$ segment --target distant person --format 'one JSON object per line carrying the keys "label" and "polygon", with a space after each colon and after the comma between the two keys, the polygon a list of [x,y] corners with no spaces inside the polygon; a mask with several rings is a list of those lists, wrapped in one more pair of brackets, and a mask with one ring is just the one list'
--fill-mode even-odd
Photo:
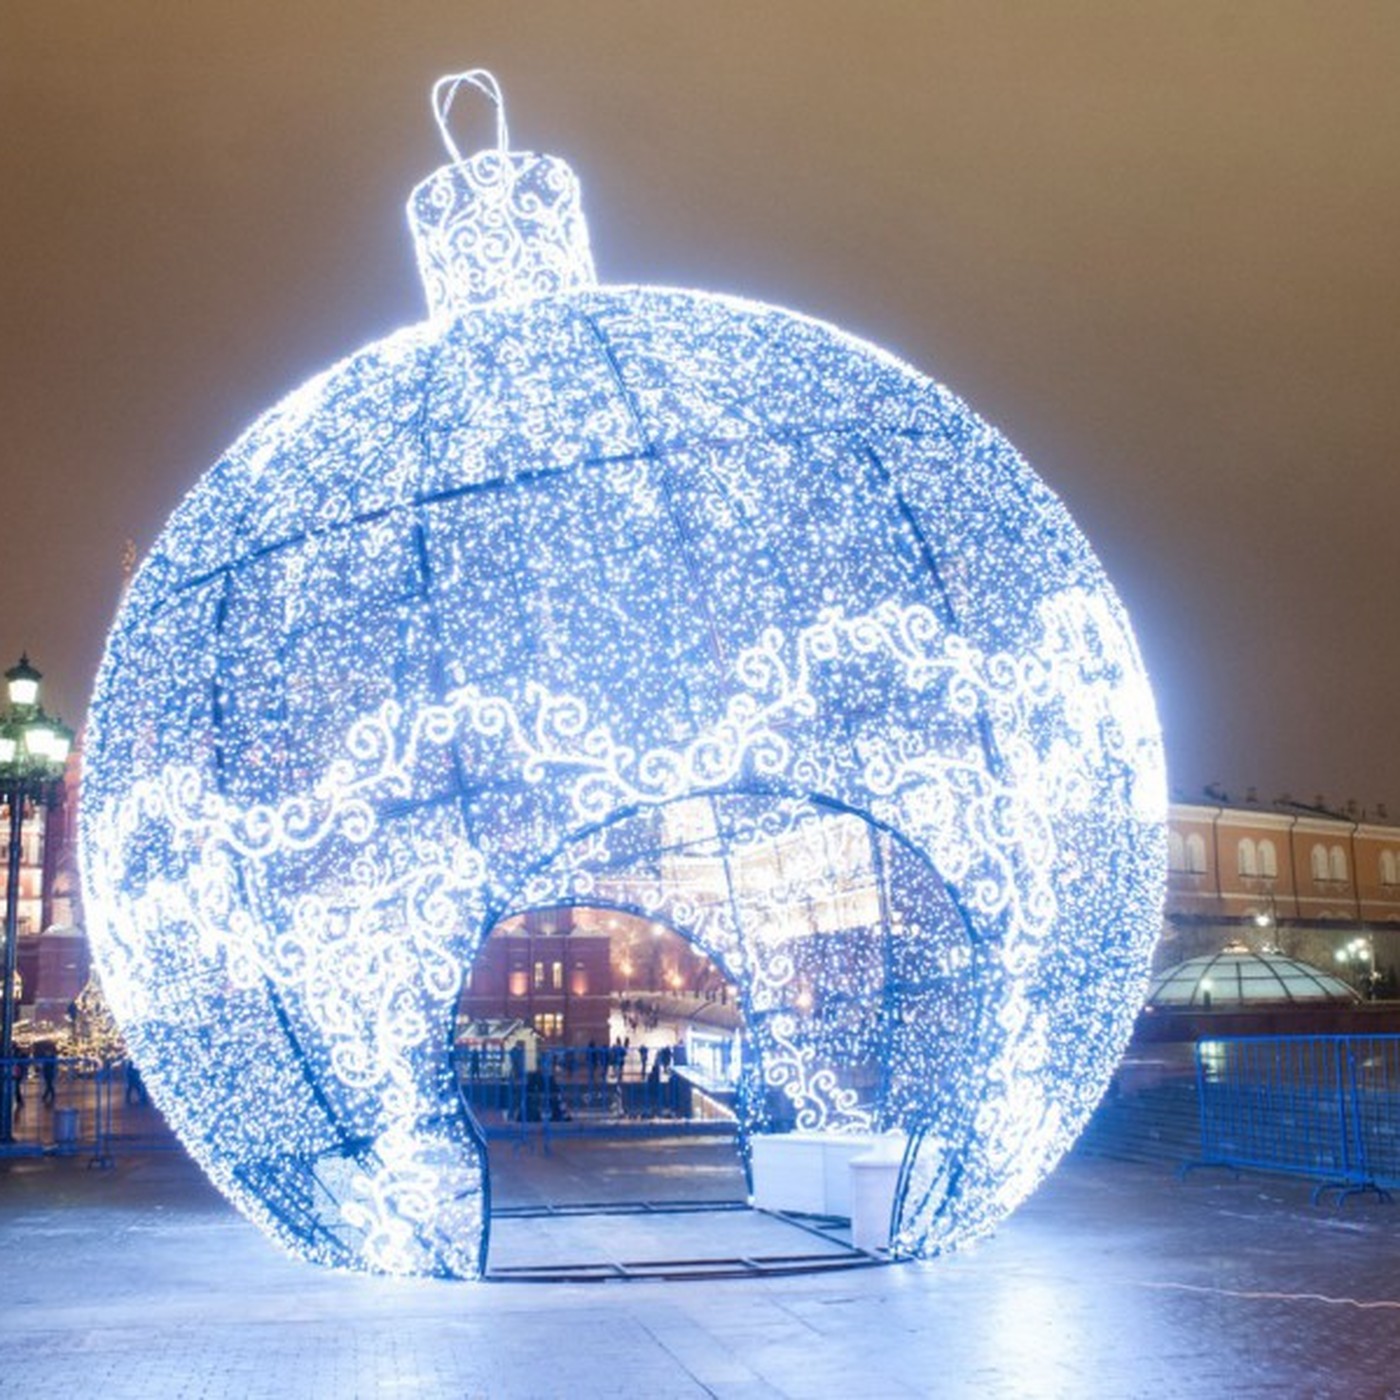
{"label": "distant person", "polygon": [[24,1107],[23,1084],[28,1072],[28,1052],[24,1047],[17,1045],[13,1047],[13,1060],[11,1069],[14,1109],[18,1115]]}
{"label": "distant person", "polygon": [[34,1046],[34,1056],[38,1059],[43,1087],[42,1094],[42,1103],[47,1107],[52,1107],[56,1098],[57,1046],[53,1041],[37,1041]]}
{"label": "distant person", "polygon": [[549,1079],[548,1084],[549,1118],[553,1121],[568,1121],[571,1117],[565,1105],[559,1081],[555,1079]]}

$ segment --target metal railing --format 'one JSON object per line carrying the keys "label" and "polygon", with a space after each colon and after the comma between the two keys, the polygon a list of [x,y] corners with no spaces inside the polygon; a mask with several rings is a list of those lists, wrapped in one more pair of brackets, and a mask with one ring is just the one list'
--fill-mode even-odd
{"label": "metal railing", "polygon": [[[732,1131],[736,1125],[721,1096],[709,1096],[684,1069],[668,1063],[641,1073],[637,1055],[622,1065],[602,1051],[591,1065],[583,1052],[550,1051],[539,1054],[534,1070],[505,1054],[457,1054],[454,1058],[461,1095],[488,1137],[547,1148],[553,1134]],[[24,1054],[0,1061],[0,1091],[13,1095],[12,1141],[0,1144],[0,1156],[86,1156],[95,1164],[109,1165],[118,1153],[178,1150],[178,1144],[129,1062],[72,1056]]]}
{"label": "metal railing", "polygon": [[457,1052],[454,1059],[461,1094],[490,1139],[539,1140],[547,1152],[553,1134],[674,1132],[687,1130],[722,1131],[734,1129],[733,1117],[710,1100],[681,1067],[652,1062],[644,1073],[634,1054],[630,1064],[601,1051],[593,1058],[581,1052],[550,1051],[539,1054],[535,1068],[529,1069],[521,1056],[480,1052]]}
{"label": "metal railing", "polygon": [[0,1093],[9,1093],[12,1104],[12,1128],[10,1141],[0,1143],[0,1155],[42,1155],[75,1156],[86,1153],[93,1163],[109,1163],[112,1128],[114,1067],[94,1058],[53,1055],[16,1055],[0,1061]]}
{"label": "metal railing", "polygon": [[1199,1041],[1195,1051],[1200,1120],[1200,1159],[1188,1166],[1214,1166],[1288,1173],[1317,1179],[1313,1201],[1334,1190],[1344,1197],[1368,1191],[1388,1200],[1388,1188],[1400,1186],[1400,1036],[1276,1036],[1219,1038]]}

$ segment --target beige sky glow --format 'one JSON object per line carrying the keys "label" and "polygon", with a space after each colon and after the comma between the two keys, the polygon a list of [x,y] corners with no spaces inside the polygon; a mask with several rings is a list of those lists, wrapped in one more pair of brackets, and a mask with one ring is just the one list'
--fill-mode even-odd
{"label": "beige sky glow", "polygon": [[[423,313],[401,206],[410,186],[441,158],[426,95],[438,73],[481,64],[503,80],[516,143],[562,154],[580,174],[602,277],[734,291],[807,311],[881,343],[955,389],[1014,440],[1077,517],[1130,607],[1158,694],[1174,784],[1197,791],[1203,782],[1400,807],[1400,49],[1400,6],[1387,3],[947,3],[925,0],[505,0],[386,4],[251,0],[227,6],[0,0],[0,417],[8,545],[0,556],[0,662],[28,647],[68,721],[79,720],[116,598],[123,540],[147,550],[172,507],[245,424],[312,372]],[[461,122],[464,144],[489,130],[482,113]]]}

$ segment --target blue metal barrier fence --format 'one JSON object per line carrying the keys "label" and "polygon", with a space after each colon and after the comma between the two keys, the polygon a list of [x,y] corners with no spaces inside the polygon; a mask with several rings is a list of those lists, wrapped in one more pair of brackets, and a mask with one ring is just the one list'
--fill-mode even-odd
{"label": "blue metal barrier fence", "polygon": [[528,1061],[523,1052],[515,1057],[498,1050],[457,1052],[454,1057],[459,1089],[488,1139],[540,1144],[547,1153],[554,1135],[673,1134],[689,1131],[732,1132],[736,1126],[732,1111],[723,1106],[723,1093],[713,1091],[687,1069],[673,1064],[669,1057],[642,1070],[644,1062],[602,1047],[594,1054],[571,1050],[544,1050]]}
{"label": "blue metal barrier fence", "polygon": [[78,1056],[19,1054],[0,1061],[0,1092],[12,1095],[12,1134],[9,1141],[0,1143],[0,1156],[77,1155],[86,1153],[93,1164],[109,1163],[113,1126],[113,1066],[97,1059]]}
{"label": "blue metal barrier fence", "polygon": [[1200,1160],[1189,1165],[1264,1170],[1317,1178],[1313,1200],[1336,1190],[1340,1198],[1367,1191],[1389,1200],[1388,1187],[1400,1186],[1400,1036],[1271,1036],[1218,1038],[1199,1041],[1195,1049],[1200,1122]]}
{"label": "blue metal barrier fence", "polygon": [[[737,1126],[723,1086],[710,1085],[702,1076],[667,1059],[646,1063],[634,1052],[626,1062],[605,1048],[594,1056],[567,1050],[542,1051],[528,1061],[501,1053],[461,1053],[453,1058],[462,1096],[487,1137],[548,1149],[553,1135],[621,1134],[638,1136],[733,1132]],[[0,1062],[0,1091],[12,1095],[12,1140],[0,1143],[0,1157],[85,1156],[94,1164],[107,1165],[124,1153],[178,1150],[178,1144],[148,1096],[138,1071],[127,1061],[22,1052]]]}

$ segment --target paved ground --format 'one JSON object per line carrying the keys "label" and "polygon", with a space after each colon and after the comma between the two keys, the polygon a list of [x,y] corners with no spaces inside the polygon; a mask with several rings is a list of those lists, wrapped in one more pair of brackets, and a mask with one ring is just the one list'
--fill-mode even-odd
{"label": "paved ground", "polygon": [[492,1139],[490,1153],[493,1206],[506,1208],[601,1202],[720,1202],[744,1199],[747,1187],[731,1136],[670,1134],[663,1130],[629,1136],[572,1135],[555,1132],[547,1147],[538,1135],[520,1145],[508,1139]]}
{"label": "paved ground", "polygon": [[[1400,1397],[1400,1207],[1355,1200],[1340,1213],[1312,1208],[1300,1183],[1200,1174],[1181,1185],[1166,1167],[1075,1157],[992,1239],[964,1255],[928,1264],[799,1277],[579,1284],[403,1282],[328,1273],[285,1259],[223,1203],[179,1154],[125,1155],[113,1172],[88,1171],[82,1159],[0,1162],[0,1243],[4,1243],[6,1324],[0,1335],[0,1395],[99,1397],[597,1397],[987,1397]],[[584,1155],[550,1162],[518,1153],[516,1203],[529,1200],[556,1166],[583,1191],[607,1180],[631,1190],[630,1167]],[[626,1248],[698,1253],[725,1247],[712,1215],[661,1217],[626,1239]],[[678,1142],[639,1171],[682,1183],[692,1153],[713,1198],[725,1195],[724,1162]],[[613,1248],[619,1237],[593,1219],[585,1236],[572,1219],[557,1221],[559,1252]]]}

